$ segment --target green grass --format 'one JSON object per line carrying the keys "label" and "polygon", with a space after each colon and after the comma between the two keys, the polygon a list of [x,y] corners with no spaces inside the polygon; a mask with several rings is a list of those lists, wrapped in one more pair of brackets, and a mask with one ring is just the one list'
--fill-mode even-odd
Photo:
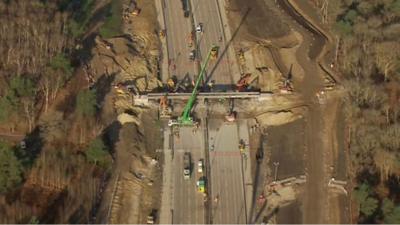
{"label": "green grass", "polygon": [[112,1],[109,7],[110,7],[108,15],[106,17],[105,23],[101,26],[99,31],[100,35],[104,38],[110,38],[122,34],[122,4],[121,0],[112,0]]}

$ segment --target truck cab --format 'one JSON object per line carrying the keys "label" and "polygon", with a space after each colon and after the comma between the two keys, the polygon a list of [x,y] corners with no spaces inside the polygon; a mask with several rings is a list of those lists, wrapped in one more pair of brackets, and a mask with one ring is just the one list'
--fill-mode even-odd
{"label": "truck cab", "polygon": [[202,33],[203,31],[203,23],[199,23],[196,27],[196,32],[198,33]]}

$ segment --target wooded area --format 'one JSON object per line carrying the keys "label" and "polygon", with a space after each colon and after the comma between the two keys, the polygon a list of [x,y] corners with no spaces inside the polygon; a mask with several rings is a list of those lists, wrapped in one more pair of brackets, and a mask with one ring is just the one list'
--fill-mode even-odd
{"label": "wooded area", "polygon": [[33,221],[43,223],[86,223],[92,221],[95,214],[93,209],[99,202],[101,191],[109,175],[112,163],[110,146],[103,143],[104,127],[99,119],[100,103],[95,89],[90,89],[83,72],[79,72],[81,64],[85,64],[82,55],[91,50],[82,48],[83,43],[88,42],[89,34],[99,32],[99,27],[109,37],[120,34],[121,21],[117,19],[121,17],[121,0],[111,0],[105,5],[95,0],[56,0],[52,1],[40,0],[0,1],[0,132],[12,137],[26,134],[22,142],[0,138],[0,223],[27,223]]}
{"label": "wooded area", "polygon": [[400,195],[399,191],[400,185],[398,178],[400,174],[400,85],[400,44],[399,40],[400,34],[400,0],[349,0],[331,1],[317,0],[322,12],[327,12],[327,20],[338,35],[339,55],[336,65],[345,79],[345,85],[347,92],[345,103],[345,109],[349,133],[349,148],[353,171],[350,171],[350,175],[359,185],[353,192],[354,199],[358,204],[360,213],[359,222],[376,223],[400,223]]}

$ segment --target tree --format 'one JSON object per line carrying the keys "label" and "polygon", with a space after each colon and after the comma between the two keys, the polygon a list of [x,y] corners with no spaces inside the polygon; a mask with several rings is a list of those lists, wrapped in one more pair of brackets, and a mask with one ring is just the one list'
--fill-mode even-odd
{"label": "tree", "polygon": [[64,73],[69,77],[72,73],[73,72],[73,68],[69,60],[64,54],[60,53],[59,52],[50,62],[50,66],[55,70],[60,70]]}
{"label": "tree", "polygon": [[337,30],[342,34],[346,36],[351,34],[353,29],[353,28],[350,22],[342,20],[341,20],[336,23],[336,30]]}
{"label": "tree", "polygon": [[384,222],[388,224],[400,224],[400,206],[398,206],[394,208],[390,213],[385,215],[384,218]]}
{"label": "tree", "polygon": [[67,59],[65,55],[60,53],[55,56],[50,62],[49,65],[45,70],[41,77],[40,83],[41,89],[44,95],[45,101],[45,112],[47,112],[49,101],[55,99],[59,90],[71,76],[73,72],[73,68],[70,63],[69,59]]}
{"label": "tree", "polygon": [[78,93],[76,105],[76,109],[79,116],[84,117],[91,117],[95,115],[96,111],[96,93],[94,89],[90,90],[83,90]]}
{"label": "tree", "polygon": [[382,202],[382,213],[384,218],[384,222],[387,224],[399,224],[400,222],[400,206],[395,206],[395,205],[391,199],[385,198]]}
{"label": "tree", "polygon": [[369,185],[364,183],[355,190],[354,191],[354,196],[357,201],[359,205],[360,212],[366,216],[371,216],[376,210],[378,206],[378,200],[371,196],[370,197],[371,191]]}
{"label": "tree", "polygon": [[6,96],[4,97],[0,97],[0,122],[2,121],[6,121],[10,116],[13,110],[13,106],[12,104]]}
{"label": "tree", "polygon": [[20,162],[15,155],[14,151],[13,150],[10,146],[3,142],[0,142],[0,193],[2,193],[6,192],[11,188],[19,184],[22,180],[22,166]]}
{"label": "tree", "polygon": [[33,80],[27,77],[19,76],[13,76],[11,80],[10,81],[10,87],[11,91],[10,96],[13,96],[17,98],[18,104],[24,113],[28,123],[29,131],[31,131],[35,121],[35,105],[36,87],[34,84]]}
{"label": "tree", "polygon": [[33,81],[30,79],[26,77],[20,76],[13,76],[11,80],[10,81],[10,88],[17,97],[31,97],[35,95],[36,89]]}
{"label": "tree", "polygon": [[376,57],[376,62],[379,69],[384,73],[385,81],[388,80],[389,76],[390,73],[400,68],[400,44],[397,42],[384,42],[375,45]]}
{"label": "tree", "polygon": [[121,0],[112,0],[109,13],[106,18],[105,23],[101,26],[99,31],[100,35],[104,38],[110,38],[121,34],[122,18],[122,5]]}
{"label": "tree", "polygon": [[90,144],[88,148],[85,153],[86,156],[88,161],[104,168],[107,168],[109,165],[109,160],[110,155],[106,146],[101,138],[95,138]]}

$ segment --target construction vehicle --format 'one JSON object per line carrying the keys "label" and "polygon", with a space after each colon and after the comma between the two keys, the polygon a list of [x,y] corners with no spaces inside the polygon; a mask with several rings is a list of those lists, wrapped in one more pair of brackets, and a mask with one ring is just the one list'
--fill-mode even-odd
{"label": "construction vehicle", "polygon": [[228,115],[225,116],[226,121],[230,122],[234,122],[236,119],[236,112],[232,109],[234,109],[234,103],[233,101],[235,100],[231,99],[230,98],[230,103]]}
{"label": "construction vehicle", "polygon": [[135,95],[139,94],[139,91],[134,84],[130,81],[122,83],[118,83],[112,86],[116,89],[116,90],[119,95],[131,94],[131,93]]}
{"label": "construction vehicle", "polygon": [[241,153],[243,153],[245,149],[245,143],[243,139],[242,138],[239,142],[239,149]]}
{"label": "construction vehicle", "polygon": [[201,67],[201,69],[193,89],[191,96],[188,101],[184,108],[182,115],[176,120],[171,120],[168,122],[168,126],[176,126],[174,125],[183,126],[193,126],[198,124],[193,118],[190,114],[197,97],[198,91],[199,86],[201,81],[203,78],[207,64],[208,64],[213,49],[218,48],[217,46],[212,46],[212,47],[207,55],[207,56]]}
{"label": "construction vehicle", "polygon": [[240,49],[238,53],[239,58],[239,62],[242,64],[246,63],[245,62],[244,52],[243,49]]}
{"label": "construction vehicle", "polygon": [[193,45],[194,39],[194,32],[190,32],[188,38],[188,46],[190,49]]}
{"label": "construction vehicle", "polygon": [[157,210],[155,209],[153,209],[149,215],[147,217],[146,223],[149,224],[155,224],[156,222]]}
{"label": "construction vehicle", "polygon": [[197,185],[198,192],[205,194],[206,194],[206,179],[203,175],[202,178],[201,176],[199,180],[198,180],[196,185]]}
{"label": "construction vehicle", "polygon": [[189,73],[186,73],[185,77],[181,80],[178,82],[177,83],[173,91],[173,92],[177,92],[180,89],[184,91],[185,92],[186,92],[193,87],[192,84],[192,82],[189,76]]}
{"label": "construction vehicle", "polygon": [[168,79],[167,82],[167,86],[168,90],[174,90],[175,88],[176,81],[177,79],[175,75],[174,75]]}
{"label": "construction vehicle", "polygon": [[251,76],[251,74],[249,73],[244,75],[243,75],[237,83],[236,85],[237,89],[237,91],[242,92],[247,90],[249,84],[249,80]]}
{"label": "construction vehicle", "polygon": [[189,0],[181,0],[182,2],[182,8],[184,12],[184,16],[185,18],[189,17],[190,13],[190,11]]}
{"label": "construction vehicle", "polygon": [[152,215],[148,215],[147,218],[146,223],[149,224],[154,224],[154,217]]}
{"label": "construction vehicle", "polygon": [[258,72],[257,74],[246,73],[248,74],[244,74],[239,80],[236,85],[237,91],[241,92],[245,91],[249,91],[251,88],[250,86],[259,76]]}
{"label": "construction vehicle", "polygon": [[196,56],[196,52],[197,51],[193,50],[191,51],[190,51],[189,55],[189,59],[190,61],[194,61]]}
{"label": "construction vehicle", "polygon": [[218,46],[214,46],[211,50],[211,58],[214,59],[218,58],[218,51],[219,47]]}
{"label": "construction vehicle", "polygon": [[160,118],[170,118],[171,114],[171,110],[168,103],[168,99],[167,96],[162,96],[160,100],[159,110],[160,112]]}
{"label": "construction vehicle", "polygon": [[292,89],[291,81],[289,79],[285,79],[284,83],[283,81],[283,85],[280,89],[280,93],[283,94],[289,94],[293,92],[293,87]]}
{"label": "construction vehicle", "polygon": [[203,31],[203,25],[204,24],[200,23],[196,26],[196,32],[198,33],[202,33]]}
{"label": "construction vehicle", "polygon": [[203,173],[204,161],[205,160],[201,159],[198,161],[198,173]]}
{"label": "construction vehicle", "polygon": [[183,174],[184,172],[184,179],[188,179],[190,178],[191,170],[191,156],[189,152],[185,152],[183,157],[184,167]]}
{"label": "construction vehicle", "polygon": [[166,35],[166,30],[165,29],[161,29],[159,32],[159,36],[160,38],[164,38]]}
{"label": "construction vehicle", "polygon": [[126,14],[128,17],[132,15],[133,16],[138,16],[140,14],[141,10],[140,7],[139,9],[135,0],[131,0],[129,4],[129,6],[127,10],[126,9]]}

